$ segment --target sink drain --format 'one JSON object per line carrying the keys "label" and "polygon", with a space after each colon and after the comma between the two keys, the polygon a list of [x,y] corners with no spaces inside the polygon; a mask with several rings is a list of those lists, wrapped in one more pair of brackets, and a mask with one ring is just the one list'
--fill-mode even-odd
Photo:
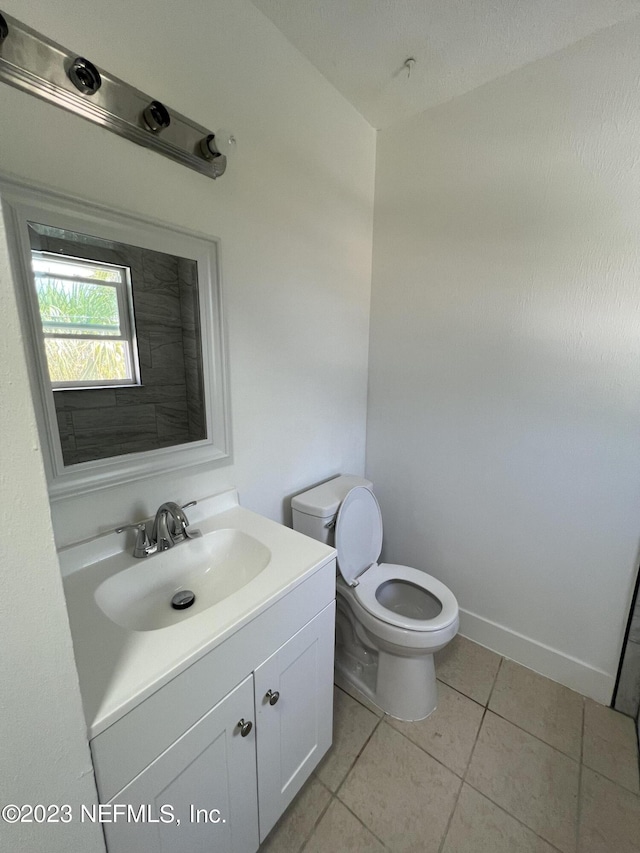
{"label": "sink drain", "polygon": [[190,590],[181,590],[174,595],[171,601],[171,605],[174,609],[183,610],[192,606],[195,601],[195,594]]}

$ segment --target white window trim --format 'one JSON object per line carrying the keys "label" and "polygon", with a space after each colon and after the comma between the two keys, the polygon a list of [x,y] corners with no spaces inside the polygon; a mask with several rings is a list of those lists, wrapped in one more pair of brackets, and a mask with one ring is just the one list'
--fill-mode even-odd
{"label": "white window trim", "polygon": [[[0,201],[20,310],[24,326],[25,344],[30,349],[29,368],[32,390],[50,496],[53,501],[189,467],[214,466],[232,464],[228,364],[219,261],[220,254],[219,241],[211,236],[180,230],[158,221],[139,217],[20,182],[0,174]],[[27,223],[30,221],[83,233],[93,233],[99,237],[192,259],[197,263],[203,375],[207,437],[203,440],[149,451],[70,465],[64,465],[53,395],[48,379],[42,337],[33,325],[33,308],[25,302],[35,297],[30,281],[30,244]]]}
{"label": "white window trim", "polygon": [[[141,385],[138,350],[133,305],[132,284],[130,267],[98,260],[75,257],[71,255],[41,250],[31,250],[31,258],[41,258],[54,263],[64,261],[64,265],[93,266],[100,268],[109,268],[118,270],[121,275],[120,281],[104,281],[78,277],[73,280],[93,285],[114,287],[116,293],[120,327],[120,335],[93,335],[86,333],[48,333],[43,323],[42,334],[44,339],[97,340],[122,341],[126,343],[126,360],[129,375],[123,379],[99,380],[51,381],[52,390],[74,390],[116,387],[133,387]],[[37,278],[38,274],[34,272],[33,277]],[[59,277],[55,273],[50,277]]]}

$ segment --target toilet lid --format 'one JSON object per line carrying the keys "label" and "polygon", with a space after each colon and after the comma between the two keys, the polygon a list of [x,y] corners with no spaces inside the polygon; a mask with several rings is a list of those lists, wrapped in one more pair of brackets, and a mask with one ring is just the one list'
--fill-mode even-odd
{"label": "toilet lid", "polygon": [[367,487],[357,486],[350,490],[342,501],[337,515],[335,529],[335,545],[338,556],[338,567],[345,581],[352,586],[356,578],[376,562],[381,553],[382,541],[382,520],[379,505],[374,495]]}

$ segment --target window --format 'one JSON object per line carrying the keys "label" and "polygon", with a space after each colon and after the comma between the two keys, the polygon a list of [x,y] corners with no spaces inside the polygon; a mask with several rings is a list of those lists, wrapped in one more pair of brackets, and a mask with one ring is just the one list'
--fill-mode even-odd
{"label": "window", "polygon": [[57,389],[140,384],[132,307],[130,268],[41,251],[32,251],[32,262],[48,367],[52,388]]}

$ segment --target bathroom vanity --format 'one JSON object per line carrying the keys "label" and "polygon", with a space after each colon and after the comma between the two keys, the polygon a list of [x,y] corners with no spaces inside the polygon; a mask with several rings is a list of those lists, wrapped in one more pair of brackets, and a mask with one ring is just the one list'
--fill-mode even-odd
{"label": "bathroom vanity", "polygon": [[[60,551],[71,625],[99,795],[107,821],[103,822],[109,853],[150,853],[154,850],[229,853],[252,853],[259,846],[331,744],[335,599],[335,551],[240,507],[234,490],[200,502],[189,514],[192,526],[201,529],[203,536],[146,559],[134,560],[114,534]],[[201,610],[164,612],[161,600],[182,585],[194,591]],[[245,584],[230,581],[247,571]]]}

